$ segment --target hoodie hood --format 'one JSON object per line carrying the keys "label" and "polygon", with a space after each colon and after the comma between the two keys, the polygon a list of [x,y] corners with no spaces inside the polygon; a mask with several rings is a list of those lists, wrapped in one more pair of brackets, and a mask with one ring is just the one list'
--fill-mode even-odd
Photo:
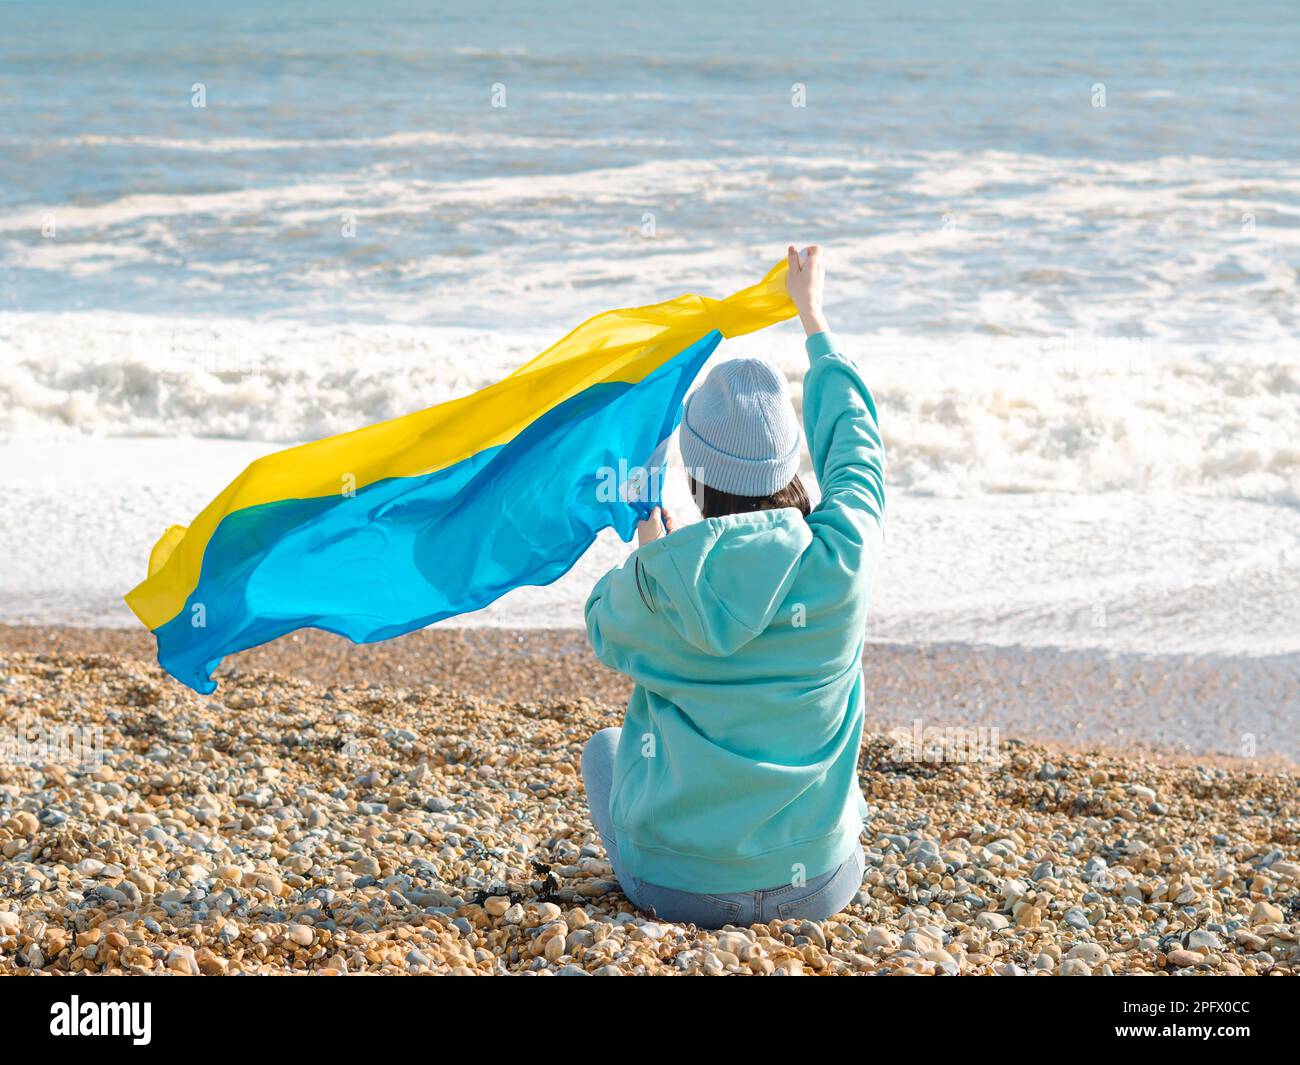
{"label": "hoodie hood", "polygon": [[651,542],[635,554],[639,589],[650,608],[662,615],[686,641],[708,654],[723,656],[732,654],[765,630],[790,591],[804,554],[812,540],[812,531],[798,509],[785,509],[708,519]]}

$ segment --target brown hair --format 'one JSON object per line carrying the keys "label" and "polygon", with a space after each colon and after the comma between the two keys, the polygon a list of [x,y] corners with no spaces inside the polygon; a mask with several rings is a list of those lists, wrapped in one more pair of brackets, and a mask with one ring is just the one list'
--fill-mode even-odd
{"label": "brown hair", "polygon": [[690,481],[691,491],[704,518],[722,517],[730,514],[750,513],[769,509],[796,508],[806,518],[812,510],[810,500],[797,474],[785,487],[767,496],[743,496],[719,490],[698,482],[692,475]]}

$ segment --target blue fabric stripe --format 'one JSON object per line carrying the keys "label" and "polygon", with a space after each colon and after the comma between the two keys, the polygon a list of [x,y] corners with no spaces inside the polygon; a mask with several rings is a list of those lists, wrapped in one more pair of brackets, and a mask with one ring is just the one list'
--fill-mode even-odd
{"label": "blue fabric stripe", "polygon": [[265,643],[305,626],[331,631],[360,644],[391,638],[445,618],[484,607],[517,586],[549,584],[568,571],[604,528],[613,527],[624,541],[631,540],[637,519],[659,500],[636,504],[600,499],[601,469],[646,463],[655,448],[677,425],[685,392],[722,337],[715,330],[640,382],[596,385],[542,415],[514,439],[434,474],[378,481],[349,496],[285,500],[246,509],[227,516],[215,530],[205,552],[199,582],[180,614],[155,630],[160,665],[179,680],[205,695],[217,687],[210,677],[224,656]]}

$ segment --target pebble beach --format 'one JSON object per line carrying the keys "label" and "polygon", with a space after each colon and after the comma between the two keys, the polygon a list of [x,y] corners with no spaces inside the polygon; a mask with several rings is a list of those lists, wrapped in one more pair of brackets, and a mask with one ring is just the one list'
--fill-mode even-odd
{"label": "pebble beach", "polygon": [[[1165,5],[903,4],[699,4],[428,4],[305,0],[287,13],[258,0],[189,5],[0,3],[0,581],[0,976],[1300,976],[1300,227],[1300,22],[1281,0]],[[841,594],[871,598],[863,623],[862,884],[835,916],[701,930],[631,906],[590,818],[580,759],[593,732],[622,723],[632,683],[596,662],[583,629],[590,589],[633,550],[605,490],[630,485],[694,388],[728,359],[763,358],[784,381],[804,435],[798,473],[814,504],[822,500],[826,428],[804,328],[828,325],[869,386],[886,458],[887,533]],[[1125,1039],[1236,1039],[1290,1026],[1284,984],[1110,984],[1056,1003],[970,1004],[981,1044],[1045,1050]],[[224,1011],[167,1008],[158,984],[0,984],[58,1002],[7,1011],[45,1036],[192,1051],[199,1017],[273,1024],[279,1049],[376,1043],[352,984],[340,1012],[270,998]],[[186,611],[217,647],[302,622],[379,635],[451,613],[436,625],[368,646],[307,628],[226,659],[202,696],[161,670],[149,626],[183,634]],[[762,328],[724,301],[812,241],[827,250],[826,323],[804,314]],[[887,1032],[946,1051],[932,996],[883,1011]],[[677,527],[699,512],[676,431],[660,500]],[[725,824],[724,769],[706,801],[647,804]],[[844,671],[798,684],[772,661],[758,671],[812,705]],[[784,822],[793,848],[815,842],[813,804]],[[745,612],[706,566],[696,574],[734,622]],[[736,730],[746,759],[764,756],[752,714]]]}
{"label": "pebble beach", "polygon": [[[876,730],[864,741],[859,769],[871,812],[862,837],[868,866],[861,891],[845,911],[828,920],[703,931],[635,912],[622,894],[587,815],[578,759],[591,732],[621,722],[621,680],[581,655],[578,634],[458,633],[384,645],[385,669],[338,641],[271,646],[232,662],[213,696],[200,697],[162,675],[137,635],[14,628],[0,631],[0,723],[10,747],[0,767],[0,973],[611,975],[1290,975],[1300,970],[1300,804],[1295,766],[1154,756],[1149,753],[1002,737],[990,757],[974,763],[936,746],[906,757],[893,736]],[[77,764],[48,742],[73,737],[95,756]]]}

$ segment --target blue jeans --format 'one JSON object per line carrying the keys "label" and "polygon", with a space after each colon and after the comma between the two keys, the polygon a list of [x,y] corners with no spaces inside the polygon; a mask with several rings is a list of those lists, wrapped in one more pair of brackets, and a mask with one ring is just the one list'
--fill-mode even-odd
{"label": "blue jeans", "polygon": [[861,846],[841,865],[800,885],[788,884],[768,889],[730,893],[709,894],[688,892],[651,884],[631,876],[621,863],[615,830],[609,812],[615,754],[622,729],[609,727],[594,734],[584,748],[581,768],[592,818],[625,896],[639,909],[659,919],[713,929],[726,925],[745,926],[785,919],[820,921],[842,910],[861,888],[865,864]]}

